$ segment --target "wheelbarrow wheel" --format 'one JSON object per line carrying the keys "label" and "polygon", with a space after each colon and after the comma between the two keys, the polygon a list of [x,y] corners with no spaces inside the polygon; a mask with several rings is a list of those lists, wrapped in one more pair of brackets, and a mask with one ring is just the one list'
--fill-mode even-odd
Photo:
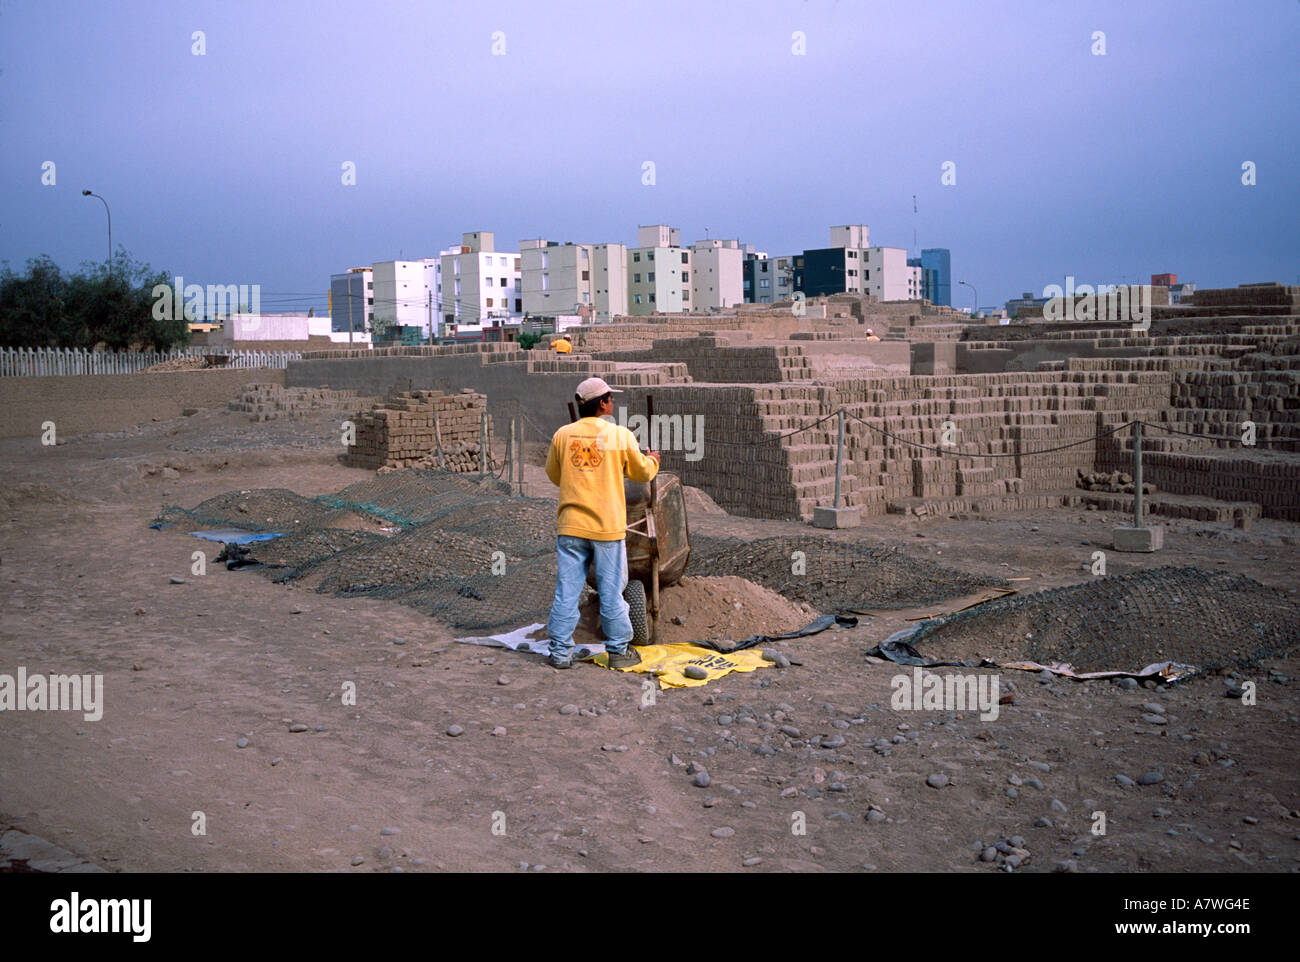
{"label": "wheelbarrow wheel", "polygon": [[650,644],[653,629],[648,615],[646,594],[644,584],[639,580],[631,579],[623,593],[624,600],[629,604],[629,615],[633,630],[632,644],[640,646]]}

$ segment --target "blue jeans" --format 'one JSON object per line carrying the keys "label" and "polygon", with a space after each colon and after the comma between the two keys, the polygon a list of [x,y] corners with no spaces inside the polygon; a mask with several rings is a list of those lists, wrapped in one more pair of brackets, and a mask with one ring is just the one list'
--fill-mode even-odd
{"label": "blue jeans", "polygon": [[550,654],[559,659],[571,658],[574,647],[572,636],[579,619],[579,601],[589,566],[594,562],[602,628],[607,652],[620,654],[626,651],[633,634],[628,605],[622,596],[628,577],[625,540],[596,541],[560,534],[557,538],[557,587],[547,627]]}

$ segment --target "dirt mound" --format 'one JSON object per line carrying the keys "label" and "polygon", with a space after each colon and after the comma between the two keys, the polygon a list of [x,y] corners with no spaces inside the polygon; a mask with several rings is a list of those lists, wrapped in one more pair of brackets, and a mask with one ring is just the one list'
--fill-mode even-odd
{"label": "dirt mound", "polygon": [[[658,643],[678,643],[703,640],[724,640],[737,641],[756,634],[781,634],[801,628],[819,615],[810,607],[789,601],[776,592],[736,576],[717,577],[686,577],[676,584],[660,590],[661,609],[654,640]],[[604,640],[600,629],[598,600],[594,592],[582,606],[579,628],[575,633],[575,643],[600,643]]]}
{"label": "dirt mound", "polygon": [[0,508],[5,509],[43,505],[57,505],[62,506],[80,503],[80,499],[71,496],[46,483],[40,482],[21,482],[0,489]]}
{"label": "dirt mound", "polygon": [[176,358],[140,369],[135,373],[164,373],[205,369],[208,365],[201,355]]}
{"label": "dirt mound", "polygon": [[703,490],[696,487],[683,485],[683,492],[688,518],[697,515],[727,515],[726,510],[720,506]]}

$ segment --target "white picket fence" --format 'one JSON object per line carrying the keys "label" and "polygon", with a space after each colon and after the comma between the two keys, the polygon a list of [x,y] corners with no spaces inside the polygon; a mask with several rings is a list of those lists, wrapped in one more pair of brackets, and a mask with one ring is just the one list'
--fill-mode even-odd
{"label": "white picket fence", "polygon": [[163,362],[189,356],[219,355],[229,359],[223,366],[231,368],[267,368],[284,369],[290,360],[301,360],[301,351],[230,351],[198,346],[191,346],[166,352],[96,352],[74,349],[0,349],[0,376],[31,376],[132,373]]}

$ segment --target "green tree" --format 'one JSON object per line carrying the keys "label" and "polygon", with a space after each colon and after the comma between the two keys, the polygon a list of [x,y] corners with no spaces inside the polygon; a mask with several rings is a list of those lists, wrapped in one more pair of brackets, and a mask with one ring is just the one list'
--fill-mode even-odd
{"label": "green tree", "polygon": [[162,319],[154,317],[154,286],[169,284],[168,275],[130,257],[124,249],[119,249],[111,269],[102,263],[86,262],[78,272],[65,275],[46,254],[28,261],[26,273],[16,274],[6,264],[0,274],[0,345],[14,347],[96,348],[165,350],[189,342],[189,331],[181,306]]}

